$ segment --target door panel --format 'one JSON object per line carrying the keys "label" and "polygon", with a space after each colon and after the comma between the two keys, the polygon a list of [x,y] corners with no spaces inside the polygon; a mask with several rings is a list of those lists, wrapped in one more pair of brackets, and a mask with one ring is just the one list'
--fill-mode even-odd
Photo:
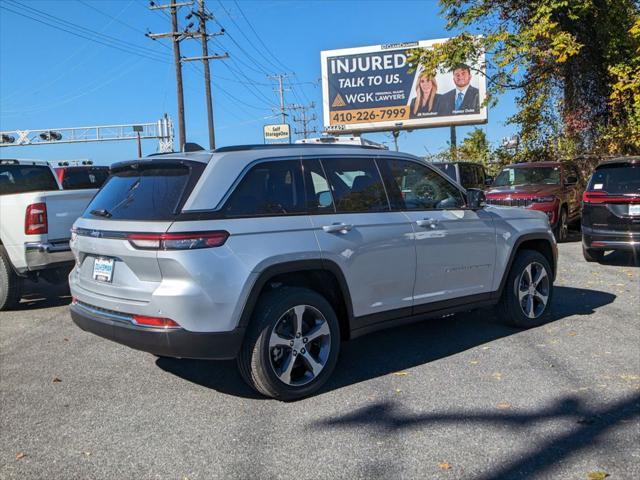
{"label": "door panel", "polygon": [[337,264],[341,269],[349,286],[354,316],[359,317],[404,308],[410,313],[415,272],[416,255],[412,228],[406,217],[399,212],[391,212],[384,188],[374,158],[323,158],[322,162],[307,160],[303,161],[307,194],[310,205],[311,218],[323,257]]}
{"label": "door panel", "polygon": [[421,163],[394,159],[380,159],[386,165],[383,169],[390,194],[397,208],[401,209],[411,222],[416,246],[416,280],[413,293],[414,303],[414,313],[420,313],[420,306],[434,302],[490,292],[492,288],[496,251],[495,228],[491,216],[482,210],[475,211],[464,208],[465,200],[459,189],[439,172]]}
{"label": "door panel", "polygon": [[495,229],[492,218],[482,210],[474,211],[466,209],[453,210],[425,211],[409,211],[404,213],[413,221],[415,235],[417,258],[417,269],[414,293],[414,303],[416,307],[416,313],[419,313],[418,305],[443,300],[490,292],[492,287],[495,259]]}

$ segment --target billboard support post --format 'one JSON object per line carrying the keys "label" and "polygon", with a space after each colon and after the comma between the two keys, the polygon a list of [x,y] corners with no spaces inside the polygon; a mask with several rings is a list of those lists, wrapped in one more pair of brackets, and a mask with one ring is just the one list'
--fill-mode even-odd
{"label": "billboard support post", "polygon": [[457,140],[456,129],[455,125],[451,125],[450,128],[450,145],[452,157],[455,162],[457,159]]}
{"label": "billboard support post", "polygon": [[399,151],[398,140],[398,139],[400,132],[399,130],[394,130],[393,129],[392,134],[394,140],[395,150],[397,152]]}

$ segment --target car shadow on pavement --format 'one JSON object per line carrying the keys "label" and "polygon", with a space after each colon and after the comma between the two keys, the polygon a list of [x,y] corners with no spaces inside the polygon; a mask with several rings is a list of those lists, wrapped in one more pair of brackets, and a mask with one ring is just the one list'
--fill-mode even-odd
{"label": "car shadow on pavement", "polygon": [[604,256],[604,257],[599,263],[602,265],[615,266],[640,267],[640,253],[636,253],[629,251],[612,251]]}
{"label": "car shadow on pavement", "polygon": [[28,281],[24,283],[22,297],[20,303],[15,306],[12,311],[20,311],[29,310],[67,305],[71,302],[71,298],[67,284],[62,284],[54,285],[43,280],[36,283]]}
{"label": "car shadow on pavement", "polygon": [[[511,452],[511,455],[491,462],[495,467],[482,474],[475,474],[473,478],[486,480],[519,479],[538,477],[550,478],[554,474],[548,470],[579,452],[604,442],[606,434],[614,427],[640,417],[640,394],[632,394],[613,403],[590,408],[578,397],[566,396],[545,407],[529,410],[473,410],[433,412],[417,414],[407,412],[393,402],[378,402],[338,417],[334,416],[314,422],[306,427],[317,433],[319,429],[338,430],[370,431],[377,439],[386,435],[395,440],[399,432],[422,428],[431,430],[444,429],[455,430],[456,426],[476,425],[484,429],[494,428],[498,431],[512,430],[516,434],[524,434],[539,425],[555,421],[562,425],[562,432],[545,435],[544,439],[531,445],[531,449],[525,452]],[[380,478],[392,477],[392,472],[396,467],[382,463],[376,465],[377,459],[373,458],[368,470],[381,473]],[[572,421],[567,427],[567,420]]]}
{"label": "car shadow on pavement", "polygon": [[[322,393],[424,364],[517,333],[521,330],[498,323],[493,309],[481,309],[475,311],[456,314],[370,334],[343,344],[340,359],[331,379],[319,392]],[[262,398],[246,385],[237,372],[235,362],[206,361],[159,358],[155,363],[162,369],[187,380],[223,393],[251,398]],[[549,323],[574,315],[590,315],[598,308],[613,302],[616,296],[602,291],[568,287],[556,287]]]}

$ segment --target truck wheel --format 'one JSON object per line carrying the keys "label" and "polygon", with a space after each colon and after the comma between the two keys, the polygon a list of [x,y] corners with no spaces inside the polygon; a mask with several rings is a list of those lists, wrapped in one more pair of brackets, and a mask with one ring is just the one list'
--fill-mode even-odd
{"label": "truck wheel", "polygon": [[503,322],[517,327],[526,328],[534,327],[543,324],[551,303],[553,291],[552,271],[548,261],[541,253],[531,250],[521,250],[518,254],[508,274],[507,281],[498,306],[498,312]]}
{"label": "truck wheel", "polygon": [[18,303],[21,297],[22,283],[22,279],[14,272],[4,247],[0,246],[0,311],[12,308]]}
{"label": "truck wheel", "polygon": [[588,262],[601,262],[604,257],[604,250],[597,250],[588,248],[582,243],[582,250],[584,259]]}
{"label": "truck wheel", "polygon": [[329,378],[337,362],[340,345],[340,331],[338,321],[332,306],[325,298],[316,292],[305,288],[281,287],[263,295],[257,303],[238,358],[238,365],[240,372],[247,383],[261,394],[281,400],[295,400],[309,395],[317,391]]}
{"label": "truck wheel", "polygon": [[566,241],[568,237],[568,216],[566,208],[562,207],[560,210],[560,212],[557,224],[554,230],[554,235],[558,243],[562,243]]}

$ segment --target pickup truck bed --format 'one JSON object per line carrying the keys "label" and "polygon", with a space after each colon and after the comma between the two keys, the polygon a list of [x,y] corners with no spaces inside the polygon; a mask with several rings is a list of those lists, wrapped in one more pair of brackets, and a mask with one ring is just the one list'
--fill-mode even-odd
{"label": "pickup truck bed", "polygon": [[[77,190],[62,190],[53,170],[44,162],[16,160],[0,160],[0,310],[7,308],[19,301],[22,278],[37,280],[41,277],[51,281],[67,281],[66,274],[73,264],[74,258],[69,246],[70,230],[73,223],[81,214],[97,190],[93,189]],[[28,191],[33,188],[46,188],[42,191]],[[37,177],[33,175],[34,170],[38,173]]]}

